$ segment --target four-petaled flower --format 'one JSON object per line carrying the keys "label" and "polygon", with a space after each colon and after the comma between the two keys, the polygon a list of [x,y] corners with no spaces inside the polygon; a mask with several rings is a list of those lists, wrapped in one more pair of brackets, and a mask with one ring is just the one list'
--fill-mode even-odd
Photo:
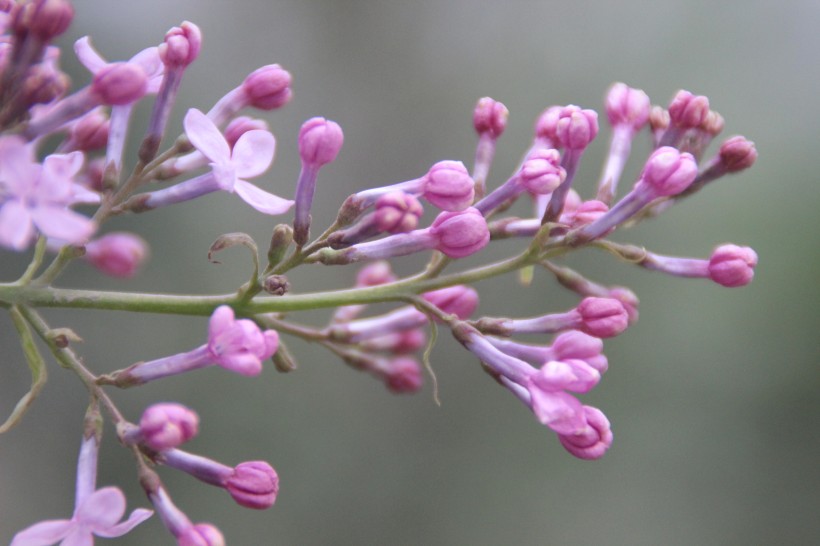
{"label": "four-petaled flower", "polygon": [[244,133],[232,148],[214,123],[199,110],[191,109],[186,115],[184,121],[185,132],[192,144],[211,162],[212,172],[220,189],[230,192],[236,192],[241,199],[260,212],[273,215],[281,214],[289,210],[294,204],[293,200],[284,199],[264,191],[243,179],[256,177],[265,172],[273,161],[275,146],[275,138],[270,132],[262,130],[252,130]]}
{"label": "four-petaled flower", "polygon": [[0,138],[0,245],[16,250],[26,249],[37,231],[49,237],[72,244],[85,242],[95,230],[95,224],[90,219],[68,209],[69,205],[78,202],[92,202],[98,198],[72,181],[72,177],[80,170],[83,160],[82,154],[78,152],[63,155],[57,154],[48,156],[41,165],[33,160],[33,152],[22,139],[13,136]]}

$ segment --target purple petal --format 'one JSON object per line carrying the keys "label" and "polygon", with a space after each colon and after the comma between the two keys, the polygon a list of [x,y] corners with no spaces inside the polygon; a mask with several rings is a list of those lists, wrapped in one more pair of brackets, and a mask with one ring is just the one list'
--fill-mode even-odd
{"label": "purple petal", "polygon": [[242,134],[235,144],[231,156],[231,160],[236,169],[237,178],[253,178],[262,174],[268,169],[274,158],[276,141],[274,136],[270,132],[262,130],[252,130]]}
{"label": "purple petal", "polygon": [[93,546],[94,542],[93,536],[90,530],[82,526],[78,526],[73,529],[60,544],[59,546]]}
{"label": "purple petal", "polygon": [[72,179],[81,168],[84,160],[82,152],[73,152],[69,154],[53,154],[45,158],[37,189],[38,196],[45,201],[55,203],[68,204],[73,195]]}
{"label": "purple petal", "polygon": [[111,486],[100,489],[91,494],[77,509],[74,519],[79,523],[87,526],[96,533],[100,530],[105,530],[115,525],[122,517],[125,512],[126,500],[124,495],[119,488]]}
{"label": "purple petal", "polygon": [[136,526],[146,520],[153,514],[152,510],[141,508],[134,510],[131,514],[128,519],[116,525],[109,527],[106,529],[95,529],[94,533],[101,537],[109,538],[122,536],[127,533]]}
{"label": "purple petal", "polygon": [[73,522],[69,520],[50,520],[37,523],[17,533],[9,546],[45,546],[53,544],[59,541],[68,535],[75,526]]}
{"label": "purple petal", "polygon": [[31,147],[27,145],[23,139],[14,136],[0,138],[0,183],[4,184],[11,193],[18,195],[26,193],[28,189],[34,185],[40,172],[41,167],[35,163]]}
{"label": "purple petal", "polygon": [[255,354],[245,352],[243,353],[232,353],[221,355],[218,363],[221,367],[245,376],[255,376],[260,374],[262,370],[262,365],[260,360]]}
{"label": "purple petal", "polygon": [[132,64],[137,64],[143,69],[148,79],[147,93],[156,94],[160,87],[164,73],[164,65],[161,61],[157,47],[150,47],[141,51],[131,58],[128,62]]}
{"label": "purple petal", "polygon": [[41,206],[31,211],[32,218],[39,231],[49,237],[53,237],[74,244],[86,242],[96,229],[96,224],[87,217],[64,208],[49,206]]}
{"label": "purple petal", "polygon": [[93,47],[89,36],[84,36],[76,41],[74,45],[74,51],[80,62],[91,72],[95,74],[108,64]]}
{"label": "purple petal", "polygon": [[531,397],[531,402],[533,411],[539,421],[559,434],[571,434],[581,429],[586,425],[583,408],[579,401],[573,396],[561,391],[557,392],[547,392],[531,385],[528,387]]}
{"label": "purple petal", "polygon": [[233,325],[235,316],[232,308],[226,305],[222,305],[213,312],[209,321],[209,341],[219,336]]}
{"label": "purple petal", "polygon": [[213,163],[226,163],[230,162],[230,147],[222,134],[213,122],[207,116],[197,109],[190,109],[184,119],[184,123],[185,132],[192,144]]}
{"label": "purple petal", "polygon": [[244,201],[257,210],[265,214],[276,215],[286,212],[293,206],[294,201],[282,198],[269,193],[241,179],[237,179],[234,188],[235,191]]}
{"label": "purple petal", "polygon": [[6,246],[15,250],[24,250],[28,245],[34,235],[34,228],[29,210],[24,207],[21,202],[14,200],[9,200],[0,209],[0,245]]}

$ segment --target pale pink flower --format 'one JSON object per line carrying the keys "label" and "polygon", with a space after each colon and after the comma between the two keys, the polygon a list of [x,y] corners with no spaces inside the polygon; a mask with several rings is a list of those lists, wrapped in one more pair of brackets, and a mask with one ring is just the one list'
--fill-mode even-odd
{"label": "pale pink flower", "polygon": [[107,538],[122,536],[152,515],[152,510],[139,508],[133,511],[127,520],[118,523],[125,513],[126,499],[118,487],[106,487],[95,491],[98,453],[98,438],[94,435],[83,439],[78,464],[75,509],[71,519],[42,521],[21,531],[14,536],[10,546],[44,546],[59,543],[63,546],[92,546],[94,535]]}
{"label": "pale pink flower", "polygon": [[188,200],[218,190],[234,193],[255,209],[266,214],[276,215],[286,212],[293,206],[294,202],[269,193],[248,182],[244,178],[254,178],[265,172],[273,161],[275,146],[275,138],[270,132],[262,130],[252,130],[244,133],[237,141],[233,149],[214,123],[204,113],[192,108],[186,115],[184,121],[185,132],[191,142],[210,162],[211,172],[168,188],[135,197],[142,209],[151,209]]}
{"label": "pale pink flower", "polygon": [[75,152],[70,154],[49,156],[42,165],[34,162],[32,150],[18,137],[0,137],[0,245],[16,250],[25,250],[38,231],[46,236],[73,244],[85,242],[97,228],[90,219],[68,209],[69,205],[79,201],[89,202],[100,199],[82,188],[72,180],[82,166],[83,158],[81,153]]}

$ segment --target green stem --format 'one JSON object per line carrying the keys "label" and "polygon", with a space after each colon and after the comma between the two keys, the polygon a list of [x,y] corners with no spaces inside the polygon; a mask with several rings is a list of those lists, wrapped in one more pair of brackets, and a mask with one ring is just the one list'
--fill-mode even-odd
{"label": "green stem", "polygon": [[[239,314],[248,316],[261,313],[298,311],[397,300],[416,294],[460,284],[469,284],[514,271],[538,261],[539,257],[528,250],[520,255],[495,264],[434,278],[428,278],[423,274],[379,286],[319,292],[308,294],[258,298],[245,302],[238,301],[236,294],[216,295],[172,295],[141,293],[130,293],[64,289],[49,287],[19,287],[7,284],[0,284],[0,301],[10,304],[21,304],[36,307],[78,308],[186,315],[208,316],[219,305],[231,305]],[[567,252],[567,248],[557,247],[547,251],[540,258],[558,255]]]}

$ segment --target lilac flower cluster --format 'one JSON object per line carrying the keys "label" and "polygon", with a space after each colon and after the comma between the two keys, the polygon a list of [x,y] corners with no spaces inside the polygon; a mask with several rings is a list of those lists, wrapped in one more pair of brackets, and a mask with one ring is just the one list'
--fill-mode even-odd
{"label": "lilac flower cluster", "polygon": [[[605,238],[613,232],[650,219],[723,176],[749,168],[758,156],[753,143],[738,135],[725,140],[713,156],[703,159],[712,140],[720,134],[725,122],[704,97],[680,90],[666,108],[652,105],[645,92],[616,82],[605,96],[605,114],[611,128],[608,154],[593,198],[585,201],[574,188],[583,156],[600,132],[597,112],[574,105],[548,107],[536,120],[533,139],[516,171],[495,186],[490,173],[497,145],[508,123],[508,107],[489,97],[480,98],[473,111],[473,123],[478,139],[472,171],[460,160],[441,159],[417,178],[364,189],[347,197],[332,225],[313,235],[311,210],[319,185],[319,173],[339,157],[345,136],[338,123],[319,116],[306,120],[296,139],[302,164],[290,199],[269,192],[262,176],[273,163],[276,141],[265,120],[239,115],[244,109],[276,110],[292,100],[291,75],[276,63],[260,67],[208,109],[188,108],[180,137],[168,139],[168,122],[184,75],[203,48],[199,27],[187,21],[169,30],[161,44],[142,50],[126,61],[107,62],[84,36],[73,51],[90,73],[89,84],[71,93],[53,40],[67,29],[75,13],[68,0],[0,0],[0,245],[5,251],[32,252],[31,264],[17,281],[0,284],[0,306],[10,312],[32,374],[32,388],[0,429],[0,434],[17,425],[43,386],[46,366],[32,337],[41,337],[56,360],[77,375],[90,394],[78,466],[76,507],[71,519],[42,521],[16,534],[11,545],[92,544],[93,536],[118,537],[152,515],[150,510],[137,509],[122,523],[126,499],[117,487],[95,488],[104,409],[120,441],[135,457],[139,482],[167,530],[182,545],[224,545],[222,533],[210,523],[195,524],[174,503],[154,467],[178,470],[226,491],[241,506],[262,510],[273,506],[280,486],[277,472],[265,461],[248,461],[232,467],[179,448],[200,431],[195,411],[175,403],[152,404],[136,422],[127,421],[110,397],[108,387],[126,388],[214,366],[248,377],[259,376],[269,358],[280,373],[298,367],[283,338],[287,335],[319,344],[344,363],[377,378],[393,393],[416,393],[423,387],[422,363],[431,366],[429,356],[436,329],[446,327],[489,376],[523,402],[569,453],[583,460],[603,457],[614,439],[605,413],[577,399],[595,387],[609,367],[602,340],[619,335],[638,319],[638,297],[628,288],[599,284],[556,260],[582,246],[599,248],[631,264],[679,277],[708,278],[725,287],[742,287],[752,280],[758,256],[748,247],[721,243],[707,259],[667,256]],[[255,241],[241,232],[219,236],[208,255],[234,245],[246,246],[253,254],[254,275],[232,294],[194,296],[70,290],[53,286],[63,270],[80,257],[110,277],[134,277],[149,256],[148,242],[137,234],[103,230],[120,215],[141,213],[198,199],[216,192],[233,193],[258,212],[275,217],[294,210],[293,222],[275,225],[263,267]],[[88,308],[210,316],[205,343],[188,351],[96,374],[73,351],[74,332],[49,326],[38,307]],[[478,316],[480,295],[472,283],[539,266],[579,298],[574,308],[530,317]],[[290,294],[290,271],[309,264],[342,265],[362,262],[354,286],[329,292]],[[153,105],[132,173],[124,172],[124,153],[134,105],[153,96]],[[635,139],[646,136],[654,146],[632,188],[619,197],[618,188]],[[471,267],[457,260],[478,255],[496,239],[522,239],[520,253],[503,261]],[[413,254],[428,255],[427,265],[414,275],[399,279],[388,260]],[[316,308],[333,309],[326,325],[296,323],[289,313]],[[504,216],[517,200],[531,200],[531,216]],[[372,302],[393,304],[388,312],[368,315]],[[92,218],[74,209],[80,205],[96,207]],[[426,218],[425,207],[437,210]]]}

